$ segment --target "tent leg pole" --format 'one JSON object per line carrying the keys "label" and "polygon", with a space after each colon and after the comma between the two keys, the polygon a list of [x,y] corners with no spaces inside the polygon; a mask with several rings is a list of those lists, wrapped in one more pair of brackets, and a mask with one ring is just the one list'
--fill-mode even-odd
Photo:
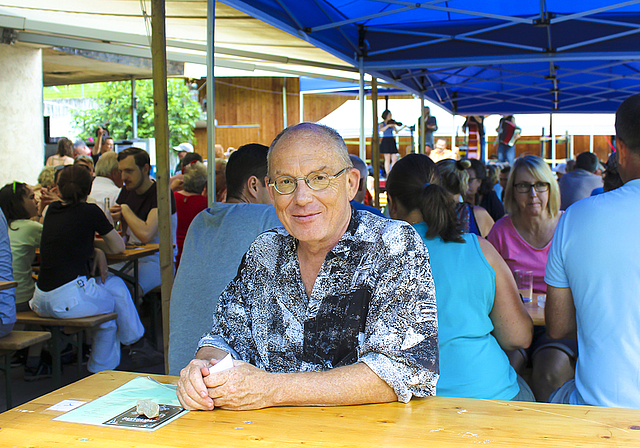
{"label": "tent leg pole", "polygon": [[216,0],[208,0],[207,11],[207,54],[206,58],[207,68],[207,88],[206,92],[207,112],[207,141],[208,199],[208,205],[210,208],[216,200],[215,175],[215,136],[216,132],[215,125],[215,87],[214,64],[215,8],[216,4]]}
{"label": "tent leg pole", "polygon": [[378,102],[377,87],[377,79],[373,75],[371,82],[371,92],[372,110],[373,128],[371,144],[371,156],[374,179],[374,207],[379,208],[380,206],[380,166],[379,145],[377,100]]}
{"label": "tent leg pole", "polygon": [[362,160],[366,160],[365,130],[364,121],[365,120],[364,113],[365,100],[364,79],[364,58],[360,56],[359,73],[359,95],[360,117],[360,128],[359,151],[359,156]]}

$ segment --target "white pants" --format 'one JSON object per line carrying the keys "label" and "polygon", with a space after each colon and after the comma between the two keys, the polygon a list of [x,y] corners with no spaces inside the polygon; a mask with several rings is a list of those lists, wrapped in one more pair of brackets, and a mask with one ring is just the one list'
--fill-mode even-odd
{"label": "white pants", "polygon": [[[142,291],[142,296],[161,284],[160,260],[159,253],[138,259],[138,278],[139,286]],[[118,270],[122,269],[126,263],[122,262],[111,265],[108,267]],[[133,266],[131,266],[125,273],[133,277]]]}
{"label": "white pants", "polygon": [[144,329],[127,287],[122,279],[110,275],[104,284],[97,283],[94,278],[88,279],[82,276],[54,290],[47,292],[41,291],[37,286],[33,298],[29,303],[32,310],[42,317],[53,317],[62,319],[83,317],[112,312],[118,313],[117,319],[105,322],[94,328],[92,350],[88,365],[88,370],[94,373],[102,371],[115,369],[120,363],[120,343],[127,345],[134,343],[144,335]]}

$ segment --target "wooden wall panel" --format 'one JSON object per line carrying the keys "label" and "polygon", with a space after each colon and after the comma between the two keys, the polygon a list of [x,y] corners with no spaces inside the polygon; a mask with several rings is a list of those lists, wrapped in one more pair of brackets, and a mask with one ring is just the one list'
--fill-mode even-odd
{"label": "wooden wall panel", "polygon": [[357,97],[344,95],[333,95],[305,94],[303,97],[303,109],[304,121],[309,122],[316,122],[335,110],[348,100],[357,99]]}
{"label": "wooden wall panel", "polygon": [[[247,143],[259,143],[268,145],[285,126],[283,122],[283,96],[282,92],[283,82],[286,82],[287,98],[287,125],[299,122],[299,80],[294,78],[238,77],[236,78],[216,78],[215,85],[215,115],[218,126],[216,130],[216,144],[222,145],[225,150],[231,147],[237,148]],[[202,143],[206,149],[206,130],[197,132],[198,148]],[[238,125],[253,125],[250,127],[225,127]],[[206,87],[201,90],[201,95],[206,95]]]}

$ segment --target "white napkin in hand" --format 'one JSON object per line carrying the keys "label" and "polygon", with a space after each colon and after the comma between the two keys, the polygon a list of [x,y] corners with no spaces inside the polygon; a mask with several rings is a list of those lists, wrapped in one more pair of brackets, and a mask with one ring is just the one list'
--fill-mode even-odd
{"label": "white napkin in hand", "polygon": [[211,374],[223,371],[229,369],[233,367],[233,360],[230,354],[227,354],[225,357],[216,364],[210,367],[209,370],[210,374]]}

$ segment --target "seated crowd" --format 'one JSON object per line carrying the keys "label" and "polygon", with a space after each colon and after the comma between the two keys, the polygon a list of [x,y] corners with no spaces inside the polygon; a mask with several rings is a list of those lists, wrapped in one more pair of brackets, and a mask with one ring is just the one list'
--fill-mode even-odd
{"label": "seated crowd", "polygon": [[[250,143],[215,159],[215,203],[207,208],[207,167],[189,142],[174,148],[181,162],[171,181],[177,269],[170,302],[168,373],[180,376],[176,392],[182,405],[189,410],[256,409],[272,406],[338,405],[407,401],[413,397],[442,396],[640,408],[636,354],[640,344],[640,309],[634,304],[640,281],[634,225],[640,185],[640,94],[622,102],[616,114],[616,151],[604,164],[590,151],[578,155],[572,168],[552,167],[536,155],[515,156],[505,147],[506,166],[486,166],[477,159],[460,159],[440,138],[429,155],[408,154],[393,164],[386,179],[387,214],[366,204],[368,168],[360,158],[349,154],[343,138],[332,128],[305,122],[284,129],[268,147]],[[100,325],[93,334],[88,371],[97,372],[118,367],[124,347],[137,368],[160,362],[162,355],[151,347],[132,296],[135,287],[144,295],[160,284],[159,254],[140,259],[140,285],[130,285],[107,272],[106,254],[123,252],[127,243],[159,243],[157,190],[146,151],[132,147],[116,153],[102,131],[91,155],[86,147],[61,138],[56,155],[49,158],[35,188],[17,181],[0,188],[0,275],[17,280],[18,288],[2,292],[0,337],[12,330],[11,312],[31,309],[42,316],[69,318],[117,311],[118,319]],[[515,271],[532,271],[534,296],[546,295],[545,326],[534,326],[514,278]],[[28,350],[24,374],[34,379],[47,375],[41,344]],[[229,355],[234,366],[225,370],[210,369]],[[36,282],[33,278],[36,248],[41,252]],[[601,235],[608,235],[606,243],[592,243]]]}

